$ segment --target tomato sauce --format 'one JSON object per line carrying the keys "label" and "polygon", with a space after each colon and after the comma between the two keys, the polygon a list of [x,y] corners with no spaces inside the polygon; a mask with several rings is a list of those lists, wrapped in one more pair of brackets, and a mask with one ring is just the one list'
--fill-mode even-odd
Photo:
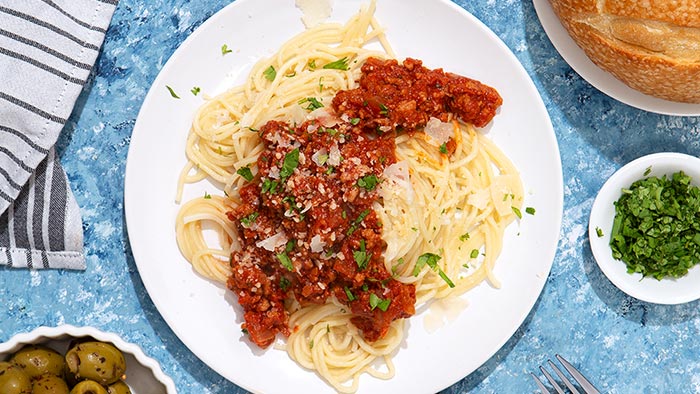
{"label": "tomato sauce", "polygon": [[239,304],[243,307],[245,322],[242,327],[256,345],[264,348],[272,343],[279,332],[287,337],[294,328],[288,326],[289,314],[285,306],[292,295],[301,305],[322,304],[331,296],[346,305],[353,316],[351,320],[369,342],[383,337],[394,320],[415,314],[415,287],[395,281],[385,267],[382,254],[386,245],[382,238],[382,224],[371,206],[379,200],[378,188],[384,168],[396,162],[395,136],[397,132],[414,130],[424,126],[431,116],[446,121],[455,115],[480,124],[489,121],[501,101],[495,90],[463,77],[423,68],[420,61],[409,59],[402,64],[370,58],[363,67],[358,89],[338,92],[331,108],[314,119],[295,126],[281,121],[269,121],[259,131],[265,148],[257,160],[258,172],[254,179],[241,188],[239,205],[227,215],[236,223],[241,249],[231,254],[231,273],[226,286],[238,295]]}

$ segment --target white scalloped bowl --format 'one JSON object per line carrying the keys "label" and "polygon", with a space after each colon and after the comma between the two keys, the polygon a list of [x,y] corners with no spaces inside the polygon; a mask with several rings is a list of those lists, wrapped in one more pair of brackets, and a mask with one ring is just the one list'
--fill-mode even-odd
{"label": "white scalloped bowl", "polygon": [[158,362],[144,354],[143,350],[137,345],[126,342],[114,333],[107,333],[92,327],[78,327],[70,325],[61,325],[56,327],[39,327],[30,332],[17,334],[4,343],[0,344],[0,361],[8,359],[14,353],[26,345],[33,344],[39,344],[44,345],[64,354],[73,339],[91,337],[99,341],[110,342],[123,352],[126,360],[126,382],[133,394],[177,394],[173,380],[164,374]]}
{"label": "white scalloped bowl", "polygon": [[[626,164],[611,176],[605,183],[599,192],[592,206],[589,224],[589,236],[591,248],[596,261],[601,270],[614,285],[627,294],[640,300],[657,304],[672,305],[686,303],[700,299],[700,265],[696,265],[689,270],[688,274],[680,278],[665,278],[659,281],[651,277],[643,278],[640,273],[628,274],[625,263],[612,257],[611,247],[609,246],[611,229],[615,214],[614,202],[620,198],[623,188],[628,188],[636,180],[653,176],[660,177],[664,175],[671,176],[674,172],[682,171],[691,177],[693,185],[700,186],[700,158],[681,153],[669,152],[661,152],[641,157]],[[598,228],[604,233],[601,237],[597,235]]]}

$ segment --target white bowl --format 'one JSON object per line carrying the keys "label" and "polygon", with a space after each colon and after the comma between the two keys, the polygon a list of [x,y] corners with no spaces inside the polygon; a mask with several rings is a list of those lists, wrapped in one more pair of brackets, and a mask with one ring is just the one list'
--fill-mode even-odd
{"label": "white bowl", "polygon": [[139,346],[126,342],[114,333],[106,333],[91,327],[77,327],[70,325],[63,325],[55,327],[39,327],[28,333],[21,333],[14,336],[7,342],[0,344],[0,361],[8,359],[14,353],[26,345],[33,344],[39,344],[48,346],[64,355],[72,339],[86,337],[91,337],[99,341],[110,342],[123,352],[126,360],[126,382],[133,394],[176,394],[175,385],[171,378],[164,374],[158,362],[151,358],[147,357]]}
{"label": "white bowl", "polygon": [[[589,223],[589,238],[592,251],[598,265],[602,271],[612,283],[625,293],[640,300],[653,303],[670,305],[684,303],[700,299],[700,266],[696,265],[689,270],[688,274],[680,278],[666,278],[659,280],[652,277],[643,278],[640,273],[628,274],[626,265],[623,261],[614,259],[609,245],[612,226],[615,214],[614,202],[621,196],[621,190],[628,187],[637,180],[653,176],[660,177],[682,171],[692,178],[692,185],[700,186],[700,159],[686,154],[665,152],[647,155],[628,163],[611,176],[605,183],[596,197],[591,211]],[[603,236],[597,236],[597,228],[603,231]]]}

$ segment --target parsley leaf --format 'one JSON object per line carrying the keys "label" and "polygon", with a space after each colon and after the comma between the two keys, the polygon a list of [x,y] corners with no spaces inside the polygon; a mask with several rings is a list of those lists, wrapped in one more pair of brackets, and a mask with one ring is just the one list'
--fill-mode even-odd
{"label": "parsley leaf", "polygon": [[294,171],[297,167],[299,163],[299,149],[295,147],[295,149],[285,155],[282,167],[279,174],[282,179],[287,178],[292,175]]}
{"label": "parsley leaf", "polygon": [[294,269],[293,265],[291,261],[291,260],[285,252],[277,254],[276,255],[277,259],[278,259],[283,267],[284,267],[289,271],[293,271]]}
{"label": "parsley leaf", "polygon": [[236,172],[247,181],[249,182],[253,180],[254,176],[253,176],[252,172],[248,166],[246,166],[238,169]]}
{"label": "parsley leaf", "polygon": [[277,74],[275,69],[271,64],[263,73],[264,76],[267,80],[272,81],[275,79]]}
{"label": "parsley leaf", "polygon": [[373,175],[368,175],[358,179],[356,185],[357,183],[357,186],[365,189],[369,191],[371,191],[375,189],[380,180],[376,175],[372,174]]}
{"label": "parsley leaf", "polygon": [[310,104],[304,108],[307,109],[305,110],[312,111],[316,109],[324,107],[324,106],[317,98],[313,97],[308,97],[298,101],[298,104],[303,105],[301,104],[308,103]]}
{"label": "parsley leaf", "polygon": [[196,86],[190,90],[193,95],[196,96],[200,93],[201,89],[200,87]]}
{"label": "parsley leaf", "polygon": [[330,69],[347,70],[349,69],[348,64],[348,59],[347,57],[343,57],[343,58],[330,63],[325,64],[322,69]]}
{"label": "parsley leaf", "polygon": [[180,98],[175,92],[171,86],[166,85],[166,87],[170,94],[173,98],[180,99]]}
{"label": "parsley leaf", "polygon": [[356,251],[353,251],[353,257],[360,270],[364,270],[367,266],[371,258],[371,253],[368,255],[366,251],[365,240],[360,240],[360,249]]}
{"label": "parsley leaf", "polygon": [[378,307],[381,310],[385,312],[388,308],[391,302],[391,299],[382,299],[375,294],[371,292],[369,299],[369,303],[372,310],[373,310]]}
{"label": "parsley leaf", "polygon": [[232,50],[228,48],[227,44],[223,44],[221,48],[221,51],[222,55],[225,55],[232,52]]}

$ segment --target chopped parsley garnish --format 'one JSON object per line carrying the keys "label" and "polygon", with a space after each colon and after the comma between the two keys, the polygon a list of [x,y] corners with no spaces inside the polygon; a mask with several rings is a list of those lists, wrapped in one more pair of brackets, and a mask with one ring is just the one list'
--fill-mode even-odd
{"label": "chopped parsley garnish", "polygon": [[599,238],[602,237],[603,237],[604,233],[603,235],[603,230],[601,228],[597,227],[595,228],[596,234]]}
{"label": "chopped parsley garnish", "polygon": [[610,243],[613,258],[626,263],[628,273],[640,273],[645,277],[650,276],[660,280],[666,277],[678,278],[687,274],[688,269],[700,262],[700,188],[691,185],[691,178],[680,170],[670,176],[644,178],[635,182],[627,189],[623,189],[621,197],[615,202],[615,215],[610,236]]}
{"label": "chopped parsley garnish", "polygon": [[352,118],[351,117],[350,122],[352,125],[356,125],[360,122],[360,118]]}
{"label": "chopped parsley garnish", "polygon": [[385,312],[388,308],[391,302],[391,299],[382,299],[375,294],[371,292],[369,299],[369,303],[372,310],[376,309],[374,308],[378,308],[381,310]]}
{"label": "chopped parsley garnish", "polygon": [[277,73],[275,69],[271,64],[263,73],[264,77],[268,80],[273,82],[276,77]]}
{"label": "chopped parsley garnish", "polygon": [[370,210],[365,208],[351,224],[349,229],[347,230],[346,235],[351,235],[357,228],[357,227],[364,219],[370,212]]}
{"label": "chopped parsley garnish", "polygon": [[196,86],[190,90],[193,95],[196,96],[200,93],[201,89],[200,87]]}
{"label": "chopped parsley garnish", "polygon": [[305,103],[309,103],[305,108],[306,110],[311,111],[312,111],[316,109],[324,107],[324,106],[317,98],[313,97],[309,97],[299,100],[297,103],[301,105]]}
{"label": "chopped parsley garnish", "polygon": [[173,98],[180,99],[180,98],[175,92],[171,86],[166,85],[166,87],[170,94]]}
{"label": "chopped parsley garnish", "polygon": [[447,154],[448,153],[446,143],[442,143],[439,148],[440,153],[445,154]]}
{"label": "chopped parsley garnish", "polygon": [[470,258],[474,259],[478,257],[479,255],[479,250],[477,249],[473,249],[470,254]]}
{"label": "chopped parsley garnish", "polygon": [[285,252],[277,254],[276,255],[277,259],[279,260],[283,267],[284,267],[289,271],[293,271],[294,269],[293,265],[291,261],[291,260]]}
{"label": "chopped parsley garnish", "polygon": [[288,241],[285,246],[285,251],[286,253],[290,253],[294,248],[296,243],[295,240],[292,239]]}
{"label": "chopped parsley garnish", "polygon": [[347,57],[343,57],[343,58],[333,62],[325,64],[322,69],[330,69],[347,70],[349,69],[348,64],[348,59]]}
{"label": "chopped parsley garnish", "polygon": [[536,211],[534,207],[526,207],[525,211],[527,214],[534,215]]}
{"label": "chopped parsley garnish", "polygon": [[470,238],[470,234],[468,233],[466,233],[459,236],[459,238],[460,241],[465,241],[469,239]]}
{"label": "chopped parsley garnish", "polygon": [[316,60],[314,59],[313,59],[309,61],[307,65],[309,69],[313,70],[317,68],[316,64]]}
{"label": "chopped parsley garnish", "polygon": [[344,291],[347,297],[350,302],[355,300],[356,298],[349,288],[346,285],[344,288]]}
{"label": "chopped parsley garnish", "polygon": [[262,183],[261,188],[261,193],[266,193],[275,194],[277,193],[277,189],[279,185],[279,181],[273,181],[268,178],[265,178]]}
{"label": "chopped parsley garnish", "polygon": [[371,191],[375,189],[377,185],[380,181],[378,177],[376,175],[372,174],[373,175],[369,175],[359,178],[357,181],[357,186],[365,189],[369,191]]}
{"label": "chopped parsley garnish", "polygon": [[522,219],[522,214],[519,208],[512,206],[512,210],[516,216],[520,219]]}
{"label": "chopped parsley garnish", "polygon": [[259,215],[259,213],[258,212],[254,212],[241,219],[240,220],[241,224],[245,226],[246,227],[250,227],[251,224],[256,220]]}
{"label": "chopped parsley garnish", "polygon": [[296,148],[285,155],[283,162],[282,168],[280,170],[280,178],[287,178],[292,175],[294,171],[297,167],[299,162],[299,150],[300,149]]}
{"label": "chopped parsley garnish", "polygon": [[366,252],[365,240],[360,240],[360,249],[353,252],[353,257],[357,265],[360,270],[364,270],[367,266],[370,260],[371,255]]}
{"label": "chopped parsley garnish", "polygon": [[388,107],[387,107],[383,104],[380,103],[379,105],[380,109],[380,114],[383,115],[388,115],[389,111]]}
{"label": "chopped parsley garnish", "polygon": [[221,47],[221,51],[222,55],[225,55],[232,52],[232,50],[228,48],[228,46],[227,44],[223,44]]}
{"label": "chopped parsley garnish", "polygon": [[244,166],[246,167],[242,167],[237,170],[237,173],[247,181],[249,182],[253,180],[254,176],[253,176],[252,172],[248,166]]}
{"label": "chopped parsley garnish", "polygon": [[323,77],[320,77],[319,80],[319,92],[322,93],[323,89]]}
{"label": "chopped parsley garnish", "polygon": [[279,284],[281,290],[286,292],[291,284],[291,283],[286,277],[282,276],[280,279]]}
{"label": "chopped parsley garnish", "polygon": [[447,283],[449,287],[453,288],[455,285],[445,273],[437,264],[441,257],[440,255],[432,253],[425,253],[420,255],[416,261],[413,272],[413,276],[417,276],[423,268],[427,265],[435,271],[437,271],[439,276]]}
{"label": "chopped parsley garnish", "polygon": [[210,194],[209,193],[205,191],[203,198],[206,199],[210,199],[212,198]]}

